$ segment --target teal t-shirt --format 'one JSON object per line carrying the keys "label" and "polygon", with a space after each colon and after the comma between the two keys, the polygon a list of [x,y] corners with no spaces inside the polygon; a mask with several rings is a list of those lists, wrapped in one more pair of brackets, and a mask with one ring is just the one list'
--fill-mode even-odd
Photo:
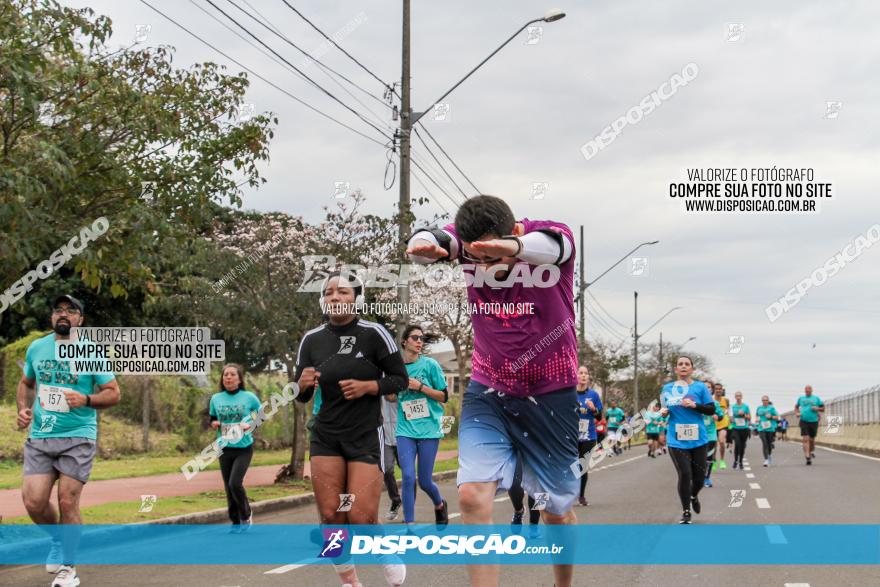
{"label": "teal t-shirt", "polygon": [[660,431],[660,425],[663,419],[659,411],[655,412],[651,411],[646,413],[645,416],[646,427],[645,430],[647,434],[658,434]]}
{"label": "teal t-shirt", "polygon": [[55,333],[53,332],[31,343],[26,352],[24,373],[26,378],[36,380],[36,395],[33,407],[33,420],[30,433],[31,438],[79,437],[93,439],[97,438],[97,426],[96,409],[86,406],[70,409],[64,397],[64,390],[73,390],[86,395],[92,395],[95,386],[103,385],[115,379],[114,373],[82,374],[71,373],[69,361],[56,361],[55,346]]}
{"label": "teal t-shirt", "polygon": [[797,405],[800,410],[800,420],[804,422],[819,422],[819,412],[813,408],[825,406],[821,399],[814,395],[808,396],[805,395],[800,397],[797,401]]}
{"label": "teal t-shirt", "polygon": [[619,428],[625,419],[625,415],[624,411],[620,408],[609,408],[606,413],[607,424],[609,429],[615,429]]}
{"label": "teal t-shirt", "polygon": [[763,405],[756,408],[756,415],[759,419],[758,424],[758,430],[762,432],[776,432],[777,421],[770,418],[772,416],[778,416],[778,412],[774,406],[770,406],[764,407]]}
{"label": "teal t-shirt", "polygon": [[724,413],[718,401],[714,401],[715,409],[714,415],[703,415],[703,421],[706,428],[708,441],[717,441],[717,430],[715,416],[716,416],[720,419],[724,417]]}
{"label": "teal t-shirt", "polygon": [[[408,389],[397,393],[398,417],[396,431],[396,436],[419,439],[443,438],[443,434],[441,425],[444,412],[443,403],[430,398],[423,393]],[[421,356],[416,361],[405,365],[409,376],[422,382],[427,386],[439,391],[446,390],[446,381],[439,363],[430,357]],[[411,413],[408,420],[406,413]]]}
{"label": "teal t-shirt", "polygon": [[[209,408],[209,414],[216,417],[222,426],[217,431],[218,440],[225,434],[227,438],[226,447],[233,448],[247,448],[253,444],[253,413],[261,411],[261,403],[258,397],[252,392],[245,390],[240,390],[234,393],[230,393],[226,391],[215,393],[211,398]],[[240,439],[236,433],[230,431],[230,425],[239,424],[246,416],[250,416],[249,421],[252,427],[242,433]]]}
{"label": "teal t-shirt", "polygon": [[730,408],[732,413],[731,424],[731,429],[748,429],[751,421],[751,414],[749,406],[746,404],[739,404],[733,403]]}

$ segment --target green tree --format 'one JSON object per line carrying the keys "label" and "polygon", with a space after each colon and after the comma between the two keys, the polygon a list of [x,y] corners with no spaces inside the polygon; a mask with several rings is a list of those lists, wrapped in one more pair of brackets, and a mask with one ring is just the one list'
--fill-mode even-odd
{"label": "green tree", "polygon": [[249,82],[244,75],[228,75],[220,65],[205,62],[183,70],[172,67],[172,47],[151,47],[111,51],[105,44],[111,33],[111,21],[89,9],[66,8],[51,0],[0,0],[0,209],[0,273],[3,290],[99,217],[108,218],[109,231],[67,263],[87,287],[99,291],[106,285],[115,298],[141,289],[146,296],[156,295],[156,271],[166,242],[184,243],[192,239],[193,227],[209,222],[218,202],[240,205],[240,185],[258,186],[262,181],[256,164],[268,158],[268,143],[276,120],[266,113],[241,122],[235,119]]}

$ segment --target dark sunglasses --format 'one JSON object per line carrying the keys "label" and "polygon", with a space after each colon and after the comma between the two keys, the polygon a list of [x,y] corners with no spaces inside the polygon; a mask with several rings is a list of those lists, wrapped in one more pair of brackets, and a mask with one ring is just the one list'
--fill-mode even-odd
{"label": "dark sunglasses", "polygon": [[417,342],[425,340],[423,335],[410,335],[409,338],[410,339]]}

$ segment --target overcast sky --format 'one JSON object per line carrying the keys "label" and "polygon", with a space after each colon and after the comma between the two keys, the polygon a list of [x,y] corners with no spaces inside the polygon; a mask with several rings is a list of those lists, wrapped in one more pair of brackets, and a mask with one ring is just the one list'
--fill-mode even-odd
{"label": "overcast sky", "polygon": [[[565,20],[544,24],[540,41],[530,45],[524,32],[448,98],[449,121],[423,121],[481,191],[506,198],[518,217],[559,220],[586,230],[587,279],[596,276],[642,241],[661,240],[638,254],[648,258],[647,275],[633,276],[625,262],[590,289],[604,310],[592,300],[587,335],[617,342],[628,336],[633,319],[633,291],[638,289],[640,331],[673,307],[681,306],[643,339],[680,342],[697,337],[685,347],[708,355],[729,392],[741,390],[753,406],[764,392],[779,406],[788,408],[808,382],[825,399],[879,384],[880,296],[877,286],[880,246],[870,248],[820,287],[815,287],[790,311],[772,324],[763,309],[880,219],[877,197],[880,43],[876,35],[880,6],[875,2],[740,2],[729,6],[697,1],[641,2],[567,2]],[[370,211],[390,212],[399,192],[383,190],[386,149],[314,114],[261,81],[253,80],[247,101],[280,117],[269,163],[261,167],[269,183],[244,195],[245,207],[321,218],[321,206],[333,203],[334,182],[346,181],[366,194]],[[425,108],[525,22],[541,16],[555,5],[523,0],[412,2],[412,78],[414,111]],[[833,183],[833,198],[822,202],[819,214],[688,214],[668,194],[668,182],[685,179],[689,167],[771,167],[813,167],[817,181]],[[340,44],[384,80],[400,79],[401,1],[322,2],[290,1],[328,34],[343,33]],[[378,133],[221,26],[189,2],[150,0],[159,9],[292,93],[379,140]],[[137,24],[152,25],[147,44],[173,44],[179,68],[201,61],[230,62],[136,1],[69,2],[111,16],[116,33],[110,46],[132,42]],[[322,39],[279,0],[249,0],[285,35],[380,98],[382,86]],[[579,152],[582,146],[690,62],[698,65],[699,75],[589,161]],[[305,58],[232,8],[226,0],[214,0],[300,68]],[[308,74],[367,117],[373,116],[311,64]],[[351,88],[380,117],[377,126],[394,125],[382,104]],[[549,193],[541,200],[531,199],[533,182],[549,182]],[[744,336],[741,352],[730,353],[730,336]],[[826,118],[828,100],[842,103],[836,117]],[[414,139],[416,158],[429,159],[425,149]],[[455,205],[429,184],[448,210]],[[425,217],[442,210],[433,204],[422,210]],[[730,25],[742,25],[741,34],[731,36]],[[414,182],[413,196],[428,195]],[[217,15],[204,0],[195,2]]]}

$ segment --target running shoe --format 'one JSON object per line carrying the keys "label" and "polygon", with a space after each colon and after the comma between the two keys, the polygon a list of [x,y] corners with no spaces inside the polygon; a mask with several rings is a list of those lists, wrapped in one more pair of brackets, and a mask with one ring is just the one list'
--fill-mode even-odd
{"label": "running shoe", "polygon": [[711,467],[712,472],[713,471],[717,471],[719,468],[719,461],[714,461]]}
{"label": "running shoe", "polygon": [[228,533],[231,534],[241,534],[242,532],[241,528],[241,524],[232,524],[232,525]]}
{"label": "running shoe", "polygon": [[691,498],[692,509],[696,514],[700,514],[701,512],[701,505],[696,495]]}
{"label": "running shoe", "polygon": [[768,467],[769,463],[769,461],[768,459],[764,459],[763,464],[764,467]]}
{"label": "running shoe", "polygon": [[588,506],[589,504],[585,497],[582,496],[578,498],[578,502],[580,506]]}
{"label": "running shoe", "polygon": [[529,525],[529,538],[534,539],[541,537],[540,525],[536,523]]}
{"label": "running shoe", "polygon": [[684,510],[681,518],[679,524],[691,524],[691,514],[689,510]]}
{"label": "running shoe", "polygon": [[810,465],[812,464],[812,460],[811,458],[807,458],[806,461],[806,465]]}
{"label": "running shoe", "polygon": [[706,478],[704,482],[704,487],[710,488],[713,487],[713,484],[711,479],[710,478]]}
{"label": "running shoe", "polygon": [[768,464],[771,465],[772,465],[772,455],[768,457]]}
{"label": "running shoe", "polygon": [[813,459],[817,456],[816,455],[815,452],[811,452],[810,454],[810,458]]}
{"label": "running shoe", "polygon": [[80,581],[73,566],[61,565],[50,587],[76,587],[80,585]]}
{"label": "running shoe", "polygon": [[438,525],[448,525],[449,521],[448,512],[448,505],[446,500],[442,500],[440,509],[435,508],[435,520]]}
{"label": "running shoe", "polygon": [[511,524],[514,525],[522,525],[523,521],[524,510],[518,510],[520,511],[515,511],[512,517]]}
{"label": "running shoe", "polygon": [[63,553],[62,544],[61,542],[52,541],[49,553],[46,560],[46,571],[53,574],[58,572],[61,567]]}
{"label": "running shoe", "polygon": [[719,468],[722,469],[722,470],[727,468],[726,461],[722,459],[720,462]]}
{"label": "running shoe", "polygon": [[400,509],[402,502],[399,500],[392,502],[388,512],[386,513],[385,517],[387,521],[392,521],[396,520],[399,516]]}
{"label": "running shoe", "polygon": [[383,571],[386,581],[389,586],[396,587],[403,585],[406,577],[406,565],[397,557],[392,555],[392,556],[379,557],[383,564]]}
{"label": "running shoe", "polygon": [[244,533],[251,529],[253,522],[253,518],[252,513],[247,519],[243,521],[240,527],[239,533]]}

